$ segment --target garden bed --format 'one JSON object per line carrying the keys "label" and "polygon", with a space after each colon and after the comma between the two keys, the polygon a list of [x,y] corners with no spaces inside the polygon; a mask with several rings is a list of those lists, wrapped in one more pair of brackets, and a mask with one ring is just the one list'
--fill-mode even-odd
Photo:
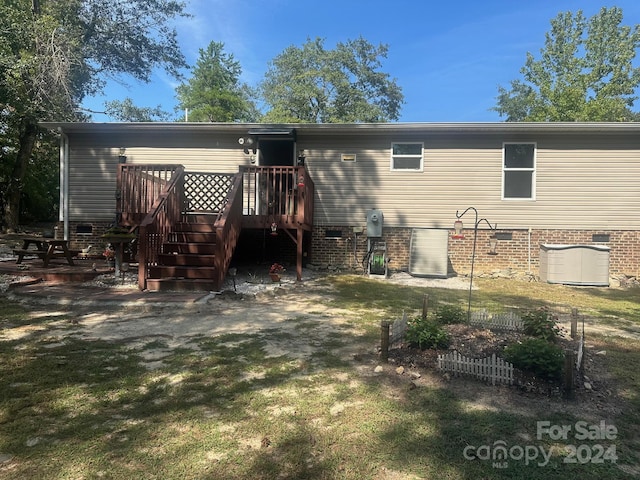
{"label": "garden bed", "polygon": [[[490,357],[493,353],[499,357],[503,357],[504,348],[510,345],[515,344],[528,337],[521,332],[513,331],[495,331],[465,324],[453,324],[441,326],[449,335],[451,340],[448,349],[425,349],[413,348],[405,344],[389,350],[389,360],[393,363],[407,367],[413,368],[438,370],[437,356],[441,354],[456,351],[467,357],[478,358]],[[546,395],[560,395],[562,391],[560,381],[551,381],[520,370],[516,368],[514,372],[514,386],[528,392]],[[556,344],[563,350],[578,350],[578,340],[573,340],[565,335],[557,338]],[[576,378],[576,386],[584,386],[584,380],[579,374]],[[451,375],[443,373],[449,380]]]}

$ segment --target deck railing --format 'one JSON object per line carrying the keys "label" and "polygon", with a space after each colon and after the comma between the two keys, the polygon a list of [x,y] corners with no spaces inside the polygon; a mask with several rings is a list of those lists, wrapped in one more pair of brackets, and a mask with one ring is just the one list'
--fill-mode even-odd
{"label": "deck railing", "polygon": [[140,224],[139,231],[138,259],[139,263],[138,276],[138,284],[140,289],[146,289],[149,266],[157,264],[158,256],[161,251],[162,245],[168,238],[174,225],[181,220],[185,204],[184,195],[184,170],[183,166],[178,166],[168,182],[158,196],[145,217]]}
{"label": "deck railing", "polygon": [[247,226],[261,226],[267,223],[276,223],[280,226],[285,226],[313,225],[313,210],[314,184],[304,167],[268,166],[263,167],[253,166],[241,166],[240,171],[243,176],[243,212]]}
{"label": "deck railing", "polygon": [[315,194],[315,185],[308,172],[305,167],[297,167],[297,173],[299,181],[304,181],[304,186],[298,188],[298,199],[300,210],[297,212],[300,219],[300,223],[311,229],[313,226],[314,200]]}
{"label": "deck railing", "polygon": [[313,224],[314,185],[305,167],[240,167],[240,174],[230,174],[191,172],[186,173],[182,165],[121,165],[118,171],[118,209],[122,225],[139,226],[138,260],[139,264],[138,282],[141,289],[146,289],[149,267],[157,264],[163,243],[168,240],[175,224],[184,219],[184,214],[195,213],[209,214],[215,225],[216,235],[216,285],[221,285],[242,227],[255,228],[265,228],[275,222],[278,228],[300,228],[310,230]]}
{"label": "deck railing", "polygon": [[138,225],[150,211],[155,202],[180,165],[126,164],[120,164],[117,173],[116,211],[118,212],[120,224],[130,226]]}
{"label": "deck railing", "polygon": [[227,201],[215,220],[216,240],[214,263],[216,270],[216,289],[221,286],[228,268],[242,228],[242,221],[243,217],[242,213],[242,190],[243,186],[242,181],[242,175],[236,174],[231,185],[231,189],[227,197]]}

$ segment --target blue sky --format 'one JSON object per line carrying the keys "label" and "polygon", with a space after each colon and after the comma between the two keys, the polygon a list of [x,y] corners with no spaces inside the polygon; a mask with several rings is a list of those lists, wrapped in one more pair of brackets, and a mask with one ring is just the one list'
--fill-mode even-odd
{"label": "blue sky", "polygon": [[[593,16],[602,6],[623,8],[625,25],[640,24],[640,0],[618,0],[614,3],[592,0],[461,0],[457,1],[409,0],[325,0],[321,2],[308,0],[186,0],[187,10],[194,18],[182,20],[176,25],[180,44],[188,62],[194,65],[200,49],[215,41],[224,42],[226,53],[232,53],[243,69],[242,80],[254,87],[262,79],[270,61],[290,45],[300,46],[309,38],[324,37],[326,48],[333,48],[335,43],[362,36],[373,44],[386,43],[390,49],[382,68],[402,86],[406,102],[401,111],[401,122],[437,122],[502,121],[492,110],[499,85],[508,87],[509,81],[518,77],[528,51],[537,56],[553,18],[560,12],[583,10],[586,16]],[[137,106],[154,107],[159,105],[166,111],[174,111],[176,80],[158,70],[149,84],[109,82],[103,96],[85,99],[83,107],[102,112],[105,100],[122,100],[129,96]],[[97,114],[92,117],[96,122],[111,121],[107,116]]]}

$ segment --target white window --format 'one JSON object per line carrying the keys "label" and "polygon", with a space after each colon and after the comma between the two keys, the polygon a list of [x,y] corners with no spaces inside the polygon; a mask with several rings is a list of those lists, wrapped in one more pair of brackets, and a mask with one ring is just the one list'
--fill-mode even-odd
{"label": "white window", "polygon": [[392,143],[391,148],[391,171],[422,171],[423,167],[423,143]]}
{"label": "white window", "polygon": [[536,143],[503,143],[503,199],[522,199],[531,200],[535,199],[535,171]]}

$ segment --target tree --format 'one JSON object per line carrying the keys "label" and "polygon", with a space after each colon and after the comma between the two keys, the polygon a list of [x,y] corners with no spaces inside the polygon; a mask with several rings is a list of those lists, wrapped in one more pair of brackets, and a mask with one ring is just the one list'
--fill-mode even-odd
{"label": "tree", "polygon": [[193,76],[187,82],[177,87],[178,108],[188,111],[189,120],[199,122],[220,122],[255,121],[258,116],[258,112],[253,102],[251,89],[239,80],[242,70],[239,62],[235,60],[233,55],[224,52],[224,43],[212,41],[205,50],[199,49],[199,58],[192,72]]}
{"label": "tree", "polygon": [[540,58],[536,60],[531,53],[527,53],[526,63],[521,70],[524,80],[513,80],[509,90],[500,86],[496,105],[493,109],[510,121],[634,121],[638,114],[631,110],[637,97],[635,93],[640,81],[640,68],[634,67],[633,62],[640,43],[640,24],[632,27],[622,25],[623,13],[621,9],[614,7],[609,9],[603,7],[599,13],[588,19],[579,10],[575,15],[570,12],[561,13],[551,21],[551,30],[546,35],[544,48],[540,50]]}
{"label": "tree", "polygon": [[116,100],[105,102],[105,113],[110,117],[114,118],[118,121],[125,122],[142,122],[169,121],[169,113],[162,110],[160,105],[153,107],[139,107],[134,104],[131,98],[126,97],[123,101]]}
{"label": "tree", "polygon": [[19,206],[30,163],[39,156],[33,153],[46,138],[46,134],[39,130],[38,122],[44,120],[83,120],[77,108],[86,95],[100,92],[106,79],[126,74],[139,81],[149,81],[153,68],[162,67],[175,76],[186,65],[177,43],[175,29],[169,26],[169,21],[178,16],[186,16],[183,12],[184,4],[177,0],[133,0],[115,2],[111,0],[5,0],[0,6],[0,109],[3,167],[0,173],[4,227],[15,230],[19,219]]}
{"label": "tree", "polygon": [[334,50],[325,49],[323,39],[308,40],[301,48],[290,46],[270,62],[269,68],[261,85],[262,96],[270,108],[264,119],[269,122],[308,122],[312,123],[365,122],[384,122],[398,119],[404,98],[401,87],[387,74],[380,71],[382,64],[381,59],[387,57],[388,47],[382,44],[376,47],[361,37],[338,44]]}

